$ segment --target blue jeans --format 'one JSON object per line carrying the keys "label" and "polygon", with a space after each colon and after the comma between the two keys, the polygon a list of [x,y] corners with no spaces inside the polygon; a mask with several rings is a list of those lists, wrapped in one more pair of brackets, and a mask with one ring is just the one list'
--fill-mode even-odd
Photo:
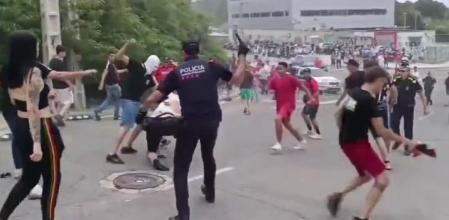
{"label": "blue jeans", "polygon": [[106,98],[103,102],[98,108],[94,110],[97,114],[102,112],[106,109],[111,105],[115,106],[114,107],[114,118],[118,118],[119,114],[120,102],[121,93],[121,89],[119,85],[115,84],[116,85],[107,85],[105,86],[107,94]]}

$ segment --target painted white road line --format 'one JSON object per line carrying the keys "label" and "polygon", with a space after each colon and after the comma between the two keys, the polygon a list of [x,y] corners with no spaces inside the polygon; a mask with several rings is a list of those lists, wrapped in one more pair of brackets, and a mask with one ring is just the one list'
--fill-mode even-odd
{"label": "painted white road line", "polygon": [[324,105],[333,104],[337,103],[338,100],[331,100],[329,101],[320,101],[320,105]]}
{"label": "painted white road line", "polygon": [[[226,172],[229,172],[235,169],[232,167],[226,167],[221,169],[220,169],[216,171],[216,175],[219,175]],[[190,177],[188,180],[189,183],[192,182],[200,180],[204,178],[204,176],[202,175],[197,175],[199,176]],[[163,189],[162,191],[166,191],[171,189],[175,187],[173,186],[175,185],[171,184],[170,185]]]}

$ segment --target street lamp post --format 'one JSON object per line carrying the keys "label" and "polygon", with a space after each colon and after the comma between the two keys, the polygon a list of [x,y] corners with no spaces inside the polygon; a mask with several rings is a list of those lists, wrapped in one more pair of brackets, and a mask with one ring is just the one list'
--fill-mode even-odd
{"label": "street lamp post", "polygon": [[408,13],[404,12],[404,29],[406,29],[407,25],[407,14]]}

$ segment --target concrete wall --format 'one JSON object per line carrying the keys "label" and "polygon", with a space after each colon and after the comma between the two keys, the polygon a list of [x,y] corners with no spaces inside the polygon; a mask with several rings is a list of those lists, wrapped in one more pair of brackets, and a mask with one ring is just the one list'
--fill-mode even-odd
{"label": "concrete wall", "polygon": [[[320,29],[327,29],[331,28],[338,29],[361,28],[390,27],[394,27],[395,1],[393,0],[293,0],[293,7],[292,11],[293,19],[297,24],[294,28],[303,29],[309,29],[313,28]],[[386,15],[349,15],[315,16],[303,16],[300,11],[315,10],[359,10],[362,9],[368,10],[371,9],[379,9],[386,10]]]}
{"label": "concrete wall", "polygon": [[434,46],[430,46],[425,48],[423,52],[423,60],[419,60],[418,62],[434,64],[446,62],[449,60],[449,45],[436,45]]}
{"label": "concrete wall", "polygon": [[[231,28],[237,26],[244,29],[254,29],[277,30],[292,30],[292,25],[291,16],[292,0],[228,0],[228,21]],[[269,17],[260,17],[236,18],[232,16],[242,14],[263,13],[270,13]],[[273,17],[271,14],[274,12],[283,12],[285,16],[279,17]]]}
{"label": "concrete wall", "polygon": [[[237,26],[244,29],[267,30],[312,30],[313,28],[317,30],[334,28],[335,29],[369,28],[382,27],[394,27],[394,21],[395,5],[394,0],[228,0],[228,11],[230,28]],[[283,11],[286,16],[278,17],[269,16],[267,17],[253,17],[241,18],[240,13],[250,15],[251,13],[274,12],[276,11]],[[348,14],[349,11],[354,12],[354,10],[376,10],[384,10],[386,14],[368,14],[362,15],[358,14]],[[312,11],[319,12],[323,11],[333,13],[324,15],[305,16],[304,11]],[[335,14],[335,12],[342,13],[347,14]]]}
{"label": "concrete wall", "polygon": [[436,44],[435,43],[435,31],[412,31],[408,32],[398,32],[398,39],[400,48],[409,47],[412,41],[415,40],[419,39],[419,40],[421,44],[416,46],[421,46],[425,47]]}

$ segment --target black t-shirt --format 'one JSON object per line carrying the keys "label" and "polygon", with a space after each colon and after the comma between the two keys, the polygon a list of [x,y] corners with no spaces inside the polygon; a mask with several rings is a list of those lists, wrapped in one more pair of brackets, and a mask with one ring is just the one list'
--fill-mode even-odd
{"label": "black t-shirt", "polygon": [[[64,61],[61,60],[57,58],[52,58],[50,61],[49,65],[50,69],[57,71],[67,71],[67,66]],[[64,81],[58,80],[54,79],[56,80],[52,80],[53,84],[53,88],[58,89],[64,89],[69,87],[69,85]]]}
{"label": "black t-shirt", "polygon": [[222,121],[222,112],[218,100],[217,83],[219,79],[226,81],[230,81],[232,77],[232,72],[219,64],[206,62],[198,59],[190,59],[181,65],[174,71],[169,74],[164,82],[157,89],[166,95],[176,90],[178,93],[180,100],[182,115],[186,121]]}
{"label": "black t-shirt", "polygon": [[365,78],[365,73],[362,71],[358,71],[354,73],[351,73],[345,80],[345,89],[347,90],[351,90],[355,88],[359,88],[364,84]]}
{"label": "black t-shirt", "polygon": [[146,70],[143,64],[130,58],[128,65],[127,64],[128,73],[125,73],[124,76],[122,86],[122,98],[134,101],[139,102],[142,96],[147,89],[154,87],[155,83],[152,79],[152,77],[145,77]]}
{"label": "black t-shirt", "polygon": [[371,125],[371,118],[382,117],[377,107],[375,98],[367,91],[363,90],[359,88],[355,88],[350,93],[349,97],[353,99],[349,102],[353,104],[346,105],[342,116],[342,124],[340,130],[339,139],[340,145],[356,143],[356,142],[364,140],[368,140],[368,131]]}
{"label": "black t-shirt", "polygon": [[109,64],[107,68],[107,74],[105,80],[105,84],[108,85],[114,85],[119,83],[119,80],[117,70],[114,64]]}
{"label": "black t-shirt", "polygon": [[398,77],[393,80],[393,84],[397,87],[398,92],[397,105],[402,106],[406,106],[411,107],[415,105],[415,101],[416,93],[422,90],[422,87],[417,80],[411,77],[410,77],[403,79],[402,77]]}

